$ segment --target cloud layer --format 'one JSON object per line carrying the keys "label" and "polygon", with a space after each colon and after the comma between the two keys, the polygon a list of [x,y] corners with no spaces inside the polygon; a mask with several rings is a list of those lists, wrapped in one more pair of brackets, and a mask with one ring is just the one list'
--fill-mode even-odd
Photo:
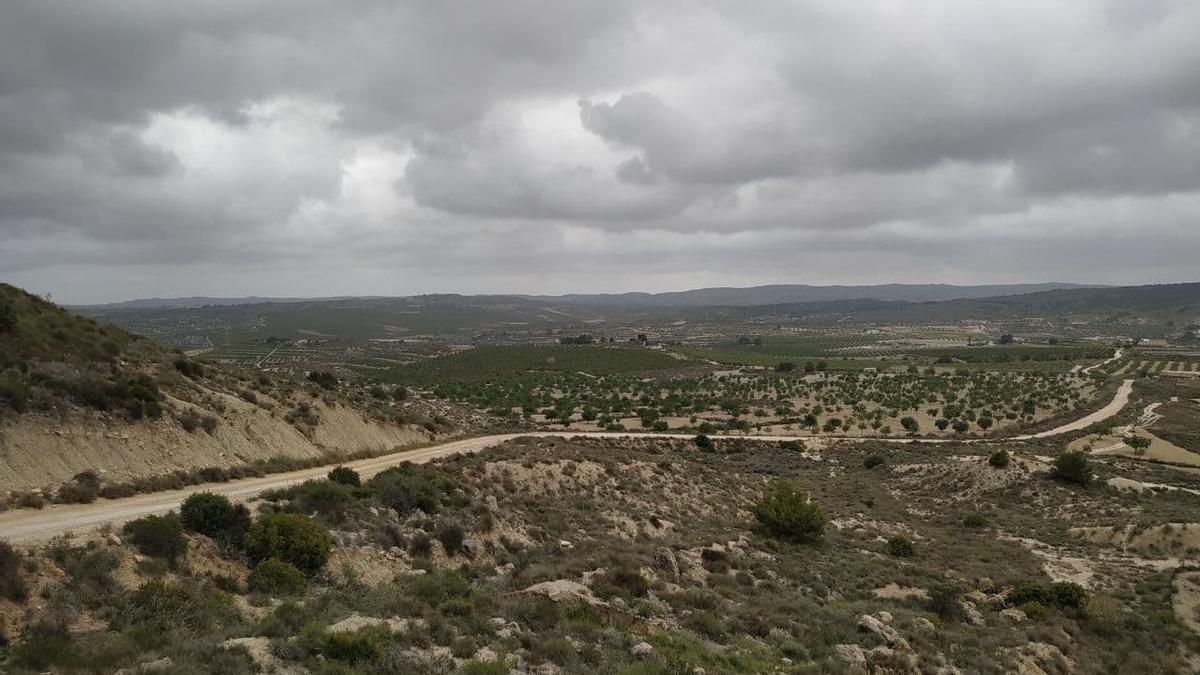
{"label": "cloud layer", "polygon": [[1183,0],[1007,0],[844,3],[837,0],[730,2],[521,0],[505,3],[272,0],[162,3],[131,0],[97,3],[14,0],[0,8],[0,277],[75,303],[160,295],[298,295],[663,290],[716,284],[1067,281],[1121,283],[1196,280],[1200,230],[1200,4]]}

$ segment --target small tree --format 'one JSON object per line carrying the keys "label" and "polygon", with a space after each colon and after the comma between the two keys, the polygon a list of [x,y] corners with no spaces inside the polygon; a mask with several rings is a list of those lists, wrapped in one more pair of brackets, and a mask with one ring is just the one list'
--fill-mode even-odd
{"label": "small tree", "polygon": [[1124,437],[1123,442],[1131,448],[1137,456],[1144,455],[1146,450],[1152,443],[1151,439],[1147,437],[1131,434]]}
{"label": "small tree", "polygon": [[1086,453],[1079,451],[1068,451],[1060,454],[1054,461],[1050,476],[1061,481],[1085,486],[1093,479],[1093,471]]}
{"label": "small tree", "polygon": [[708,452],[712,451],[714,446],[712,440],[705,434],[701,433],[696,436],[693,441],[697,448],[700,450]]}
{"label": "small tree", "polygon": [[173,565],[177,557],[185,553],[187,549],[187,542],[183,534],[183,526],[179,516],[173,513],[165,515],[151,515],[127,523],[123,530],[133,544],[143,555],[165,559]]}
{"label": "small tree", "polygon": [[786,481],[781,481],[776,483],[767,491],[759,502],[751,507],[752,512],[765,532],[771,536],[803,543],[816,542],[822,539],[826,519],[820,506],[817,502],[800,493],[792,484]]}
{"label": "small tree", "polygon": [[901,426],[907,431],[911,433],[917,433],[919,430],[919,423],[913,416],[905,416],[900,419]]}
{"label": "small tree", "polygon": [[261,516],[252,526],[247,536],[246,549],[251,560],[258,562],[273,558],[292,564],[305,573],[310,575],[320,570],[327,562],[333,543],[329,533],[309,517],[300,514],[272,513]]}
{"label": "small tree", "polygon": [[329,471],[328,478],[331,482],[353,487],[358,487],[361,483],[361,479],[358,473],[349,467],[339,466]]}
{"label": "small tree", "polygon": [[990,466],[997,468],[1003,468],[1008,466],[1010,462],[1010,456],[1007,450],[1003,449],[999,449],[991,454],[988,461]]}

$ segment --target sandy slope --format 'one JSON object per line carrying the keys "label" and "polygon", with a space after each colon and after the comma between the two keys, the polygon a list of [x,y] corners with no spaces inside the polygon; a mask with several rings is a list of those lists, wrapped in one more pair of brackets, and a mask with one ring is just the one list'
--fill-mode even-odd
{"label": "sandy slope", "polygon": [[[167,418],[133,424],[110,421],[100,414],[75,414],[60,423],[43,416],[25,416],[0,427],[0,491],[36,489],[59,485],[81,471],[94,470],[110,482],[122,482],[133,478],[161,474],[164,466],[182,469],[237,466],[275,457],[311,458],[324,456],[325,450],[335,448],[346,452],[381,451],[425,442],[427,435],[414,429],[363,420],[362,415],[349,408],[315,402],[321,420],[311,441],[278,414],[229,396],[222,396],[225,408],[216,431],[211,435],[201,430],[186,432],[175,420]],[[174,399],[173,407],[211,414],[208,410]]]}

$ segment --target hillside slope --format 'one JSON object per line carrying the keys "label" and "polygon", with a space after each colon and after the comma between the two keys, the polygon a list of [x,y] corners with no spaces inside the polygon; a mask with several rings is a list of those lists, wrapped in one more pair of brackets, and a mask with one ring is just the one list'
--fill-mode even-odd
{"label": "hillside slope", "polygon": [[1193,320],[1200,311],[1200,283],[1169,284],[1119,287],[1060,289],[1019,295],[900,305],[864,313],[864,317],[876,320],[916,320],[943,321],[985,317],[994,319],[1008,317],[1033,316],[1076,316],[1101,315],[1137,316],[1161,319]]}
{"label": "hillside slope", "polygon": [[0,285],[0,492],[36,491],[61,499],[93,496],[107,487],[118,492],[136,483],[149,490],[148,480],[174,474],[178,480],[199,479],[200,469],[266,470],[325,460],[333,456],[382,452],[451,435],[469,425],[487,421],[444,404],[410,398],[402,388],[370,393],[334,380],[311,381],[234,370],[172,352],[143,337],[75,315],[12,286]]}

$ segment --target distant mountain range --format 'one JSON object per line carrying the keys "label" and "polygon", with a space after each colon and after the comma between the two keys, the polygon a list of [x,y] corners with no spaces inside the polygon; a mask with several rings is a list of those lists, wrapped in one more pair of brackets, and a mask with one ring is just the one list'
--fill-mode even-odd
{"label": "distant mountain range", "polygon": [[[658,307],[750,306],[853,300],[875,300],[889,302],[924,302],[1008,296],[1054,290],[1099,287],[1065,283],[1032,283],[996,285],[896,284],[849,286],[843,285],[821,286],[796,284],[768,285],[744,288],[718,287],[675,292],[649,293],[538,295],[521,295],[507,296],[554,304],[568,304],[581,306]],[[149,298],[86,307],[108,309],[193,308],[207,306],[226,306],[354,299],[354,296],[315,298],[277,298],[261,297],[223,298],[196,296],[180,298]]]}
{"label": "distant mountain range", "polygon": [[847,286],[771,286],[743,289],[703,289],[677,293],[544,296],[436,294],[400,297],[359,297],[309,299],[215,298],[156,299],[81,308],[75,310],[176,347],[234,344],[271,337],[333,337],[363,340],[432,335],[464,340],[480,338],[504,340],[510,335],[547,336],[558,330],[603,334],[617,328],[695,324],[732,325],[750,319],[795,320],[812,326],[906,324],[1036,320],[1045,329],[1075,325],[1095,326],[1093,333],[1158,337],[1194,324],[1200,316],[1200,283],[1123,287],[1081,287],[1065,284],[1042,284],[971,286],[923,285]]}
{"label": "distant mountain range", "polygon": [[149,298],[110,303],[83,305],[62,305],[69,309],[101,309],[110,310],[131,309],[166,309],[195,308],[209,306],[234,306],[270,303],[286,303],[307,302],[315,300],[340,300],[349,299],[354,296],[337,296],[317,298],[268,297],[252,296],[233,298],[199,296],[175,298]]}
{"label": "distant mountain range", "polygon": [[1067,283],[1034,283],[1025,284],[957,286],[945,284],[895,284],[852,286],[837,285],[821,286],[793,284],[760,286],[744,288],[718,287],[666,293],[574,294],[558,296],[526,296],[539,300],[585,305],[664,307],[745,306],[854,300],[875,300],[889,302],[922,302],[1018,295],[1053,290],[1094,287]]}

